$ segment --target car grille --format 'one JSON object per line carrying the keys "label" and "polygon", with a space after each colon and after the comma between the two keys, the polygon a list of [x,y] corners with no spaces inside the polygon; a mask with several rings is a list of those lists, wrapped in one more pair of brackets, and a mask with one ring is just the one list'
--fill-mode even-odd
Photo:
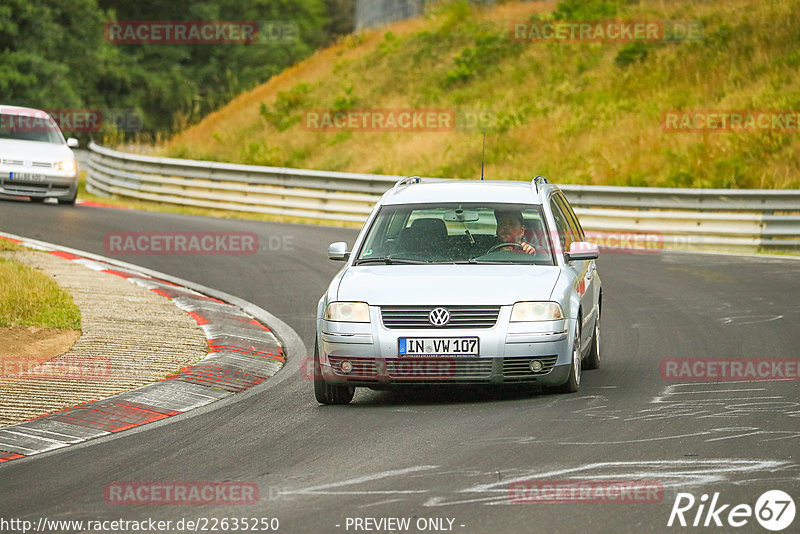
{"label": "car grille", "polygon": [[[543,375],[549,373],[555,366],[558,356],[552,355],[550,356],[545,356],[514,358],[505,358],[503,362],[503,374],[504,378],[527,378],[533,376]],[[532,360],[538,360],[542,362],[543,366],[540,371],[535,372],[530,369],[529,365]]]}
{"label": "car grille", "polygon": [[[17,160],[6,158],[4,159],[0,159],[0,163],[8,165],[24,166],[24,160]],[[32,167],[48,168],[52,168],[54,164],[46,162],[32,162]]]}
{"label": "car grille", "polygon": [[476,379],[489,377],[492,371],[493,359],[472,359],[468,360],[452,358],[448,359],[425,359],[403,360],[387,360],[387,371],[390,378],[399,379],[406,379],[410,381],[429,378],[442,380],[453,379]]}
{"label": "car grille", "polygon": [[[501,306],[441,306],[450,312],[450,321],[446,326],[434,328],[490,328],[496,324]],[[387,306],[381,308],[382,319],[385,327],[390,329],[409,328],[433,328],[428,317],[431,311],[438,306]]]}
{"label": "car grille", "polygon": [[[390,379],[395,382],[410,382],[432,380],[440,381],[455,380],[483,379],[491,376],[493,364],[493,359],[487,358],[430,358],[396,359],[346,358],[330,356],[329,359],[334,372],[339,375],[355,379]],[[352,370],[348,373],[343,372],[341,365],[345,359],[353,365]]]}
{"label": "car grille", "polygon": [[26,195],[30,193],[38,194],[53,191],[66,191],[70,188],[70,184],[51,184],[47,182],[33,182],[15,183],[8,181],[4,182],[0,181],[0,188],[4,194],[13,194]]}

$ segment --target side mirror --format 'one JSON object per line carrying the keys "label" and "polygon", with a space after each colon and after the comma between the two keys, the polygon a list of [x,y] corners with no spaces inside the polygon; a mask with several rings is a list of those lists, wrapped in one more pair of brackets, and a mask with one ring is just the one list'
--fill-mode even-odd
{"label": "side mirror", "polygon": [[350,257],[350,253],[347,249],[347,242],[336,242],[329,245],[328,252],[328,259],[336,261],[345,261]]}
{"label": "side mirror", "polygon": [[67,144],[69,148],[77,148],[79,147],[79,143],[78,139],[71,137],[67,139]]}
{"label": "side mirror", "polygon": [[599,249],[596,244],[588,242],[577,242],[577,241],[570,244],[569,251],[566,256],[567,261],[578,260],[589,260],[599,258]]}

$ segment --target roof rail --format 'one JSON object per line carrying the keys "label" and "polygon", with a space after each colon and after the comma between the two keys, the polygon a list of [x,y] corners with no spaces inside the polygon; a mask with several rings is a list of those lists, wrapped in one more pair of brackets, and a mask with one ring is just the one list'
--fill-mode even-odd
{"label": "roof rail", "polygon": [[541,175],[537,175],[531,180],[531,184],[537,194],[539,193],[539,185],[549,184],[549,182],[546,177],[545,177]]}
{"label": "roof rail", "polygon": [[418,176],[407,176],[409,177],[404,177],[397,181],[392,190],[393,194],[397,192],[400,187],[410,185],[416,183],[421,183],[421,178]]}

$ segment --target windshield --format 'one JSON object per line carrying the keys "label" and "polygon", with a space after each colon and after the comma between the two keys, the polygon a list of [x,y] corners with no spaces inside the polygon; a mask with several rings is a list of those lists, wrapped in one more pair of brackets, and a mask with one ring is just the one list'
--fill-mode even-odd
{"label": "windshield", "polygon": [[5,139],[43,142],[60,144],[64,144],[64,140],[57,125],[49,115],[35,116],[12,114],[0,114],[0,139]]}
{"label": "windshield", "polygon": [[476,203],[444,203],[434,204],[383,206],[371,226],[354,264],[379,263],[512,263],[546,265],[555,265],[550,239],[540,206],[524,204]]}

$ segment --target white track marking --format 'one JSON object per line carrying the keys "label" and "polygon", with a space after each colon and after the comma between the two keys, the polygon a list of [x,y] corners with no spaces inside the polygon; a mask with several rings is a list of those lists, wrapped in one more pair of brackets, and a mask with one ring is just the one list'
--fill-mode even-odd
{"label": "white track marking", "polygon": [[397,498],[398,499],[389,499],[382,501],[380,501],[373,503],[366,504],[358,506],[358,509],[371,507],[398,502],[401,502],[405,499],[401,499]]}
{"label": "white track marking", "polygon": [[505,505],[514,504],[509,495],[509,488],[512,483],[533,480],[561,479],[590,480],[659,480],[664,488],[681,488],[726,482],[735,484],[740,481],[730,480],[736,476],[766,471],[771,472],[787,471],[799,467],[789,462],[766,460],[719,459],[717,460],[674,460],[631,462],[597,462],[580,467],[556,469],[544,472],[531,471],[527,475],[499,482],[471,486],[456,492],[462,494],[474,493],[485,494],[477,497],[449,500],[445,497],[439,496],[431,497],[425,501],[424,506],[429,507],[451,506],[468,504]]}
{"label": "white track marking", "polygon": [[[394,477],[416,472],[436,469],[440,466],[423,465],[425,466],[415,466],[403,469],[386,471],[337,482],[296,490],[281,492],[284,494],[326,494],[331,495],[336,494],[347,493],[348,492],[326,491],[326,490],[383,479],[390,477]],[[412,490],[407,491],[401,490],[394,490],[390,491],[373,491],[355,492],[358,493],[422,493],[426,491]]]}

